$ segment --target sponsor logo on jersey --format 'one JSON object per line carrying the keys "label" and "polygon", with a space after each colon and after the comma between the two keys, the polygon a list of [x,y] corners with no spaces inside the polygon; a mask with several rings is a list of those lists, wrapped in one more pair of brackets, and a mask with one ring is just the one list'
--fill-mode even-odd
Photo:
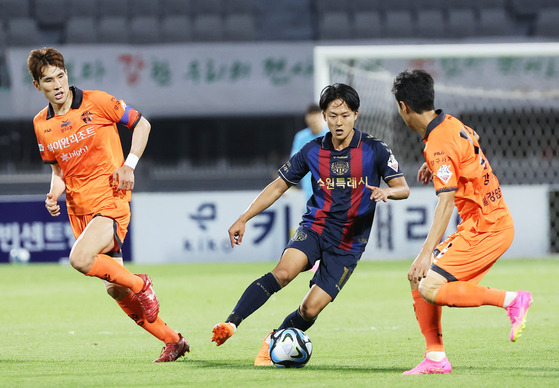
{"label": "sponsor logo on jersey", "polygon": [[436,174],[437,177],[445,184],[447,184],[453,174],[450,170],[450,165],[441,165],[439,169]]}
{"label": "sponsor logo on jersey", "polygon": [[62,161],[66,162],[72,158],[80,156],[88,151],[88,146],[84,146],[76,150],[66,153],[62,153],[61,156]]}

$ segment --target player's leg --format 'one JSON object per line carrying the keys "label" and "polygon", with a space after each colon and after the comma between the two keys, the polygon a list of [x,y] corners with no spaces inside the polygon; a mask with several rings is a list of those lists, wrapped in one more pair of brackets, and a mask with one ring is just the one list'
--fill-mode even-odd
{"label": "player's leg", "polygon": [[283,253],[281,258],[275,269],[266,274],[249,285],[240,298],[232,312],[224,323],[221,323],[214,326],[212,339],[218,346],[224,343],[233,334],[240,323],[258,309],[269,299],[271,295],[278,291],[296,277],[299,273],[307,268],[309,264],[307,257],[302,251],[294,248],[287,248]]}
{"label": "player's leg", "polygon": [[530,293],[523,291],[516,292],[480,286],[477,284],[512,243],[514,232],[511,228],[503,231],[491,233],[480,233],[463,236],[454,240],[452,246],[431,267],[426,278],[421,281],[419,290],[423,298],[432,303],[440,305],[459,307],[476,307],[484,305],[490,305],[506,309],[512,325],[511,334],[511,341],[516,341],[524,327],[528,307],[532,304],[532,297]]}
{"label": "player's leg", "polygon": [[155,322],[159,309],[159,303],[153,291],[151,280],[147,275],[137,275],[133,274],[107,254],[119,248],[115,234],[117,229],[116,223],[113,219],[102,216],[97,216],[92,218],[77,239],[70,253],[70,262],[74,268],[88,276],[97,277],[112,283],[128,288],[134,292],[142,304],[146,318],[150,322]]}
{"label": "player's leg", "polygon": [[[311,288],[305,297],[300,307],[286,317],[284,321],[277,330],[280,330],[292,327],[305,331],[309,329],[315,322],[320,312],[332,301],[332,297],[315,284]],[[254,364],[256,366],[267,366],[271,365],[271,359],[269,353],[269,347],[271,335],[274,332],[270,332],[264,339],[260,349],[255,359]]]}
{"label": "player's leg", "polygon": [[[165,323],[159,315],[153,323],[148,322],[146,318],[141,304],[137,296],[130,289],[110,282],[104,281],[107,292],[117,303],[126,314],[139,326],[160,340],[165,344],[160,357],[153,362],[167,362],[174,361],[186,353],[190,351],[189,345],[182,335],[176,332]],[[113,258],[123,266],[122,257],[118,256]]]}
{"label": "player's leg", "polygon": [[441,319],[442,313],[442,307],[428,302],[421,296],[418,289],[420,283],[416,282],[410,282],[413,301],[414,312],[421,332],[425,339],[426,349],[424,355],[424,360],[419,363],[416,367],[403,373],[403,374],[448,373],[452,372],[452,367],[446,356],[443,343]]}
{"label": "player's leg", "polygon": [[[277,330],[285,329],[291,327],[306,331],[315,323],[317,318],[320,313],[329,303],[333,301],[349,279],[355,268],[361,256],[361,253],[351,253],[330,247],[321,252],[321,263],[311,282],[311,288],[304,298],[302,303],[297,309],[287,316]],[[254,366],[266,366],[271,365],[271,361],[268,350],[271,332],[265,338],[254,362]]]}

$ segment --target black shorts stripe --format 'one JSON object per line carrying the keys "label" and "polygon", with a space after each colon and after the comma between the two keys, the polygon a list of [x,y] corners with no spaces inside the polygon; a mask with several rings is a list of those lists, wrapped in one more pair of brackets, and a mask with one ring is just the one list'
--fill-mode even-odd
{"label": "black shorts stripe", "polygon": [[435,264],[431,264],[430,269],[446,278],[449,282],[457,281],[458,279],[457,280],[454,276],[443,269],[439,267]]}

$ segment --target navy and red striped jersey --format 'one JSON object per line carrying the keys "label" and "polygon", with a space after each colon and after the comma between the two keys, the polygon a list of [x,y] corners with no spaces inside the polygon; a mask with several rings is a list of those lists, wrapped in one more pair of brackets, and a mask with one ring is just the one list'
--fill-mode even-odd
{"label": "navy and red striped jersey", "polygon": [[364,185],[379,186],[381,177],[385,182],[403,175],[391,150],[383,141],[354,129],[354,136],[348,148],[338,151],[333,148],[331,132],[309,142],[290,158],[278,171],[279,176],[290,185],[296,185],[310,170],[312,177],[313,196],[307,201],[307,210],[300,225],[313,230],[328,242],[344,250],[354,252],[363,252],[368,241],[375,212],[376,202],[370,199],[371,191]]}

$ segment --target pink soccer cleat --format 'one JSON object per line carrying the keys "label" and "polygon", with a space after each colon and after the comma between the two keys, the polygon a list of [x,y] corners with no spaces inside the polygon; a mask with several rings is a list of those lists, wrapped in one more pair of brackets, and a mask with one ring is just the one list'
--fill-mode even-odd
{"label": "pink soccer cleat", "polygon": [[523,330],[525,328],[526,322],[527,311],[532,303],[533,299],[532,295],[526,291],[517,291],[517,295],[506,309],[508,317],[510,318],[512,326],[510,333],[510,339],[513,343],[520,337]]}
{"label": "pink soccer cleat", "polygon": [[452,371],[452,367],[448,359],[445,357],[444,359],[438,362],[426,358],[421,362],[414,368],[403,373],[403,375],[431,374],[447,374]]}

